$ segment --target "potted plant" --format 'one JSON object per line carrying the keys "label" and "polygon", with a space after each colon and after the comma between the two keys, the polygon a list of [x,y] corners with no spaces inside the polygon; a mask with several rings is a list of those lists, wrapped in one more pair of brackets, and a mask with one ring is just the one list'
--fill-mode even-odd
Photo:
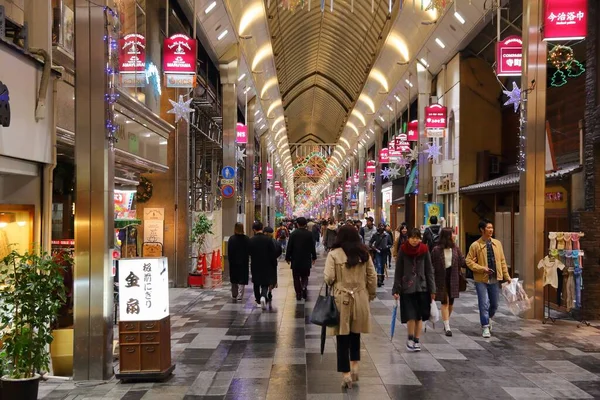
{"label": "potted plant", "polygon": [[192,243],[197,245],[197,249],[198,261],[196,269],[189,273],[188,280],[188,284],[193,287],[203,287],[204,283],[204,278],[200,272],[200,267],[202,259],[203,246],[206,239],[206,235],[213,233],[212,228],[213,223],[205,214],[200,214],[193,225],[190,239]]}
{"label": "potted plant", "polygon": [[51,330],[66,299],[65,290],[61,268],[48,253],[26,252],[22,254],[13,249],[2,261],[0,268],[0,275],[4,284],[0,288],[0,328],[4,330],[3,342],[0,356],[3,366],[2,386],[4,398],[26,400],[37,400],[40,375],[48,371],[50,360],[48,346],[53,340]]}

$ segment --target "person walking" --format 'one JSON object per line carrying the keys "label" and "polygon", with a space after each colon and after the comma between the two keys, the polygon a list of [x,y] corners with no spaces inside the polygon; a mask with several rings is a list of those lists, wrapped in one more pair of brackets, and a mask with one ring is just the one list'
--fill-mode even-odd
{"label": "person walking", "polygon": [[377,232],[377,228],[374,225],[374,221],[373,217],[367,217],[366,222],[366,226],[363,227],[361,233],[362,236],[366,245],[370,244],[373,236]]}
{"label": "person walking", "polygon": [[331,252],[327,256],[324,274],[324,283],[332,287],[332,293],[340,314],[340,320],[337,326],[327,328],[327,333],[332,336],[336,336],[337,352],[337,370],[342,373],[342,388],[352,388],[352,383],[358,380],[360,353],[360,333],[370,333],[371,328],[370,323],[371,318],[369,304],[376,296],[376,276],[374,266],[367,247],[360,242],[358,233],[353,226],[345,226],[340,229]]}
{"label": "person walking", "polygon": [[234,227],[234,235],[229,238],[228,243],[229,266],[232,297],[233,301],[241,301],[244,295],[245,287],[248,283],[249,279],[249,249],[250,241],[249,237],[244,234],[244,226],[240,223],[236,223]]}
{"label": "person walking", "polygon": [[441,230],[441,226],[438,224],[438,220],[437,216],[432,216],[429,218],[430,226],[426,228],[423,237],[423,242],[428,246],[430,254],[434,248],[439,242],[439,238]]}
{"label": "person walking", "polygon": [[407,226],[405,222],[404,222],[397,228],[394,240],[394,244],[392,248],[392,254],[395,260],[396,259],[401,245],[408,240],[408,230]]}
{"label": "person walking", "polygon": [[383,286],[385,270],[385,263],[387,259],[387,253],[391,245],[389,237],[385,230],[385,224],[380,224],[375,234],[370,239],[369,245],[373,255],[374,263],[377,274],[377,286],[379,287]]}
{"label": "person walking", "polygon": [[324,238],[324,243],[326,250],[330,250],[335,242],[336,240],[337,234],[337,230],[338,228],[333,218],[331,218],[327,227],[325,231],[326,232]]}
{"label": "person walking", "polygon": [[255,301],[264,311],[267,302],[269,286],[271,285],[273,277],[273,260],[276,259],[276,248],[272,239],[263,232],[263,223],[259,221],[253,224],[253,228],[254,235],[250,240],[250,252],[252,278],[254,289]]}
{"label": "person walking", "polygon": [[277,287],[277,266],[279,257],[282,255],[282,248],[278,241],[274,237],[274,230],[269,226],[264,228],[263,232],[272,240],[275,246],[275,252],[274,257],[276,257],[272,260],[272,264],[271,277],[267,297],[266,299],[268,303],[272,302],[273,295],[272,294],[273,289]]}
{"label": "person walking", "polygon": [[473,272],[478,301],[482,334],[483,338],[490,338],[492,331],[492,320],[498,308],[499,293],[500,289],[499,285],[501,281],[511,282],[503,249],[501,242],[493,238],[494,228],[492,223],[487,220],[481,220],[478,226],[482,237],[472,244],[466,257],[466,265]]}
{"label": "person walking", "polygon": [[431,256],[435,274],[436,290],[437,288],[436,298],[442,302],[441,312],[445,335],[451,338],[452,334],[450,326],[450,317],[452,313],[455,299],[459,297],[459,293],[460,277],[462,273],[461,269],[466,266],[464,257],[460,250],[455,244],[453,238],[453,232],[451,228],[443,228],[440,235],[440,243],[434,248]]}
{"label": "person walking", "polygon": [[401,322],[407,324],[408,330],[408,339],[406,345],[408,351],[421,351],[420,336],[422,329],[422,322],[429,320],[431,302],[435,301],[436,289],[434,272],[430,254],[426,245],[421,242],[421,233],[419,229],[414,228],[409,231],[408,239],[400,248],[396,262],[395,279],[392,293],[395,299],[400,301]]}
{"label": "person walking", "polygon": [[283,222],[281,222],[275,234],[277,240],[281,248],[283,253],[285,254],[286,248],[287,240],[289,236],[289,232],[287,228],[285,227]]}
{"label": "person walking", "polygon": [[389,224],[385,225],[385,227],[386,234],[387,232],[389,245],[387,250],[386,251],[384,260],[385,260],[386,267],[390,268],[391,270],[392,266],[392,253],[391,248],[393,247],[394,241],[394,235],[390,225]]}
{"label": "person walking", "polygon": [[315,244],[315,247],[319,247],[318,246],[320,239],[320,234],[321,230],[320,225],[319,223],[315,222],[312,227],[311,232],[313,236],[313,240]]}
{"label": "person walking", "polygon": [[308,280],[311,268],[314,264],[317,258],[314,240],[312,234],[307,228],[307,221],[305,217],[300,217],[296,220],[298,227],[290,236],[286,257],[286,261],[291,264],[293,275],[294,286],[297,300],[307,299],[307,292]]}

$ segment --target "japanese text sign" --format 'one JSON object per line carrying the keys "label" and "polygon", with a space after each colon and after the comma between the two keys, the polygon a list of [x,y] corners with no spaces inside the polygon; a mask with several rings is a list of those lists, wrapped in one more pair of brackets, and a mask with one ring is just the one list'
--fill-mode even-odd
{"label": "japanese text sign", "polygon": [[168,269],[167,258],[146,258],[124,259],[119,260],[119,305],[121,321],[150,321],[163,319],[169,315]]}
{"label": "japanese text sign", "polygon": [[407,135],[408,141],[418,141],[419,139],[419,124],[418,120],[414,120],[414,121],[409,122],[407,126]]}
{"label": "japanese text sign", "polygon": [[119,42],[119,46],[120,50],[119,59],[120,66],[119,71],[122,73],[128,73],[137,72],[145,74],[145,58],[146,40],[144,36],[139,34],[127,34]]}
{"label": "japanese text sign", "polygon": [[588,9],[587,0],[545,0],[544,15],[544,25],[543,32],[544,40],[573,40],[584,39],[587,34],[587,15]]}
{"label": "japanese text sign", "polygon": [[248,128],[245,124],[237,123],[236,132],[236,143],[241,144],[247,144],[247,140]]}
{"label": "japanese text sign", "polygon": [[510,36],[496,44],[496,72],[497,76],[521,76],[522,72],[522,39],[518,36]]}
{"label": "japanese text sign", "polygon": [[389,157],[389,152],[388,148],[382,148],[379,153],[379,162],[383,164],[388,163],[390,162]]}
{"label": "japanese text sign", "polygon": [[176,34],[164,40],[163,57],[163,69],[165,73],[195,73],[196,47],[196,41],[183,34]]}
{"label": "japanese text sign", "polygon": [[395,146],[397,151],[401,153],[405,153],[410,151],[411,150],[409,141],[408,140],[408,135],[405,133],[401,133],[396,137],[395,142],[396,142]]}
{"label": "japanese text sign", "polygon": [[425,128],[446,128],[447,122],[447,107],[443,106],[439,104],[433,104],[425,108]]}
{"label": "japanese text sign", "polygon": [[365,172],[368,173],[375,173],[376,171],[376,164],[374,160],[369,160],[371,161],[367,161]]}

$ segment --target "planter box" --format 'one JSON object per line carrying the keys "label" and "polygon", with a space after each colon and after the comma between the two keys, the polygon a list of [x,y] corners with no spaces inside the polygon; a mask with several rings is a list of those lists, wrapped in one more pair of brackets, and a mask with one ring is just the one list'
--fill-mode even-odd
{"label": "planter box", "polygon": [[205,278],[203,275],[199,274],[189,274],[188,277],[188,286],[192,287],[196,287],[203,288],[205,284]]}

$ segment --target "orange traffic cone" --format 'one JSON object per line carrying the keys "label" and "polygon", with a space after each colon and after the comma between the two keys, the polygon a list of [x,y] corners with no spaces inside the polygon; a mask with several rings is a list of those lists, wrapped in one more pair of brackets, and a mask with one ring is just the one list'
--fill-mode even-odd
{"label": "orange traffic cone", "polygon": [[210,266],[210,270],[213,271],[217,266],[218,261],[217,263],[216,255],[217,255],[215,251],[213,251],[212,254]]}
{"label": "orange traffic cone", "polygon": [[206,275],[208,274],[207,265],[206,253],[203,253],[201,257],[200,268],[201,268],[200,271],[201,274]]}
{"label": "orange traffic cone", "polygon": [[218,249],[217,252],[217,268],[221,269],[222,267],[222,263],[220,249]]}

